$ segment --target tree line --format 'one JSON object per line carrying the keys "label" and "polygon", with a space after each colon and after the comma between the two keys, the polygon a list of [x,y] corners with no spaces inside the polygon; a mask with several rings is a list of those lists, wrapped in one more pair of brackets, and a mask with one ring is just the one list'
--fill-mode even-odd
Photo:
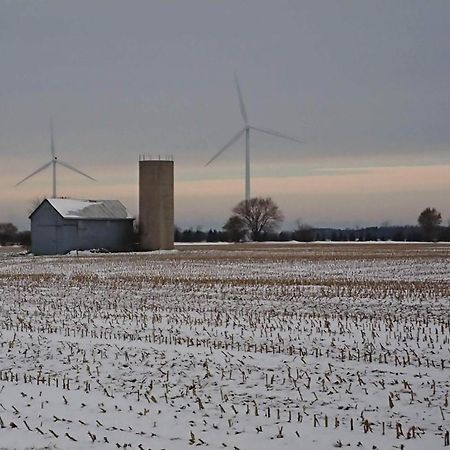
{"label": "tree line", "polygon": [[[274,241],[285,242],[294,241],[301,242],[328,241],[346,242],[357,241],[365,242],[370,241],[422,242],[431,241],[424,234],[422,230],[419,226],[387,226],[356,228],[317,228],[305,226],[300,229],[290,230],[283,230],[279,232],[262,232],[256,241],[261,242]],[[181,242],[185,243],[194,242],[206,242],[210,243],[219,242],[239,242],[229,232],[222,229],[216,229],[212,228],[205,230],[201,228],[192,228],[182,229],[177,227],[175,230],[175,242]],[[442,226],[434,240],[444,242],[450,242],[450,226]]]}
{"label": "tree line", "polygon": [[[278,205],[270,198],[255,197],[247,201],[241,201],[232,209],[232,213],[221,229],[211,229],[204,231],[201,227],[185,229],[175,228],[174,242],[234,242],[257,241],[296,241],[301,242],[328,241],[409,241],[443,241],[450,242],[450,223],[446,226],[442,226],[442,214],[434,208],[429,207],[423,210],[418,217],[418,224],[414,226],[388,226],[338,229],[330,228],[315,228],[298,220],[294,230],[280,230],[284,217]],[[17,227],[11,223],[0,223],[0,246],[19,245],[29,247],[31,243],[31,231],[18,231]],[[138,232],[136,228],[136,243],[138,240]]]}
{"label": "tree line", "polygon": [[21,245],[27,247],[31,244],[31,235],[30,231],[19,231],[15,225],[11,223],[0,223],[0,246],[13,245]]}
{"label": "tree line", "polygon": [[402,242],[421,241],[450,241],[450,226],[442,226],[442,214],[434,208],[426,208],[419,214],[417,226],[389,226],[339,229],[329,228],[315,228],[298,220],[294,230],[279,231],[284,218],[283,214],[278,206],[271,198],[254,197],[248,201],[241,201],[232,210],[232,214],[221,229],[211,229],[204,231],[199,227],[195,230],[191,228],[185,229],[175,228],[175,242],[231,242],[254,241],[296,241],[301,242],[328,241],[385,241],[389,240]]}

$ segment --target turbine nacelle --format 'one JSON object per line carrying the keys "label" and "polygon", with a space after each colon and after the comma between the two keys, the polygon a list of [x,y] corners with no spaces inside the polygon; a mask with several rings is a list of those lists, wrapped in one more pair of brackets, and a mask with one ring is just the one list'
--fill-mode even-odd
{"label": "turbine nacelle", "polygon": [[56,166],[59,165],[64,167],[85,177],[91,180],[96,181],[95,179],[85,173],[63,161],[58,159],[55,150],[53,132],[53,124],[51,120],[50,125],[50,132],[51,136],[50,149],[52,157],[50,161],[45,164],[17,183],[15,186],[17,186],[23,183],[35,175],[39,173],[44,170],[50,166],[52,166],[53,172],[53,198],[56,198],[57,194],[56,173]]}
{"label": "turbine nacelle", "polygon": [[299,143],[303,143],[302,141],[274,130],[253,126],[248,123],[248,118],[244,101],[237,76],[235,73],[235,81],[241,115],[245,126],[234,135],[229,142],[216,153],[204,166],[208,166],[230,147],[240,139],[245,134],[245,199],[246,201],[250,200],[250,181],[250,132],[251,130]]}

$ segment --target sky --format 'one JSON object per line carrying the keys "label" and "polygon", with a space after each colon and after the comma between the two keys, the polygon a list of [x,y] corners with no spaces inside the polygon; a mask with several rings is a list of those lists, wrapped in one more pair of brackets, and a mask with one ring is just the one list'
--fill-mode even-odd
{"label": "sky", "polygon": [[414,224],[420,211],[429,205],[438,208],[446,221],[450,216],[450,5],[447,0],[346,0],[144,0],[0,1],[0,222],[12,221],[22,229],[29,228],[28,212],[34,200],[51,194],[51,169],[46,170],[18,187],[13,185],[50,159],[49,121],[53,118],[57,156],[97,179],[96,183],[62,168],[58,172],[59,195],[77,198],[120,199],[132,214],[137,214],[138,159],[140,154],[175,158],[175,222],[180,227],[222,227],[234,205],[244,197],[244,142],[240,140],[207,168],[204,164],[243,126],[233,75],[238,75],[250,123],[302,139],[302,144],[258,134],[251,135],[252,196],[273,197],[286,216],[284,228],[289,230],[297,220],[316,226],[340,227],[390,224]]}

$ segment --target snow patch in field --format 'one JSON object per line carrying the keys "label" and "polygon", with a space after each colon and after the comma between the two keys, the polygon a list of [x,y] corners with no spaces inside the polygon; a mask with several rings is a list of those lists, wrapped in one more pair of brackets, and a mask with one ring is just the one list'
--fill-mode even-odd
{"label": "snow patch in field", "polygon": [[179,450],[193,447],[255,449],[284,449],[301,448],[322,450],[334,448],[391,449],[404,445],[405,450],[444,448],[444,434],[449,428],[449,356],[450,248],[446,246],[401,246],[391,249],[383,245],[365,247],[329,245],[267,248],[250,246],[241,252],[218,249],[168,251],[81,258],[66,257],[12,258],[0,254],[0,315],[2,351],[0,357],[1,448],[51,448],[78,449],[143,448]]}

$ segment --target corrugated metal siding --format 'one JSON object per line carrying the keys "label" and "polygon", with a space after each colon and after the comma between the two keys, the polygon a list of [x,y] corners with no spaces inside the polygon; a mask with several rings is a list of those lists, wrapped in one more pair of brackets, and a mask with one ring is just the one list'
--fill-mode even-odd
{"label": "corrugated metal siding", "polygon": [[93,221],[85,220],[77,220],[78,228],[78,236],[79,244],[78,249],[85,250],[95,248],[103,248],[112,251],[118,251],[130,249],[132,242],[133,225],[131,221],[105,220],[97,220]]}
{"label": "corrugated metal siding", "polygon": [[77,249],[78,243],[78,239],[77,226],[76,222],[72,223],[66,223],[69,221],[62,221],[66,222],[57,227],[57,254],[64,254],[71,250]]}
{"label": "corrugated metal siding", "polygon": [[35,212],[31,221],[31,232],[32,238],[31,249],[32,253],[37,255],[42,254],[58,254],[57,237],[57,228],[62,225],[63,220],[49,204],[44,202]]}

